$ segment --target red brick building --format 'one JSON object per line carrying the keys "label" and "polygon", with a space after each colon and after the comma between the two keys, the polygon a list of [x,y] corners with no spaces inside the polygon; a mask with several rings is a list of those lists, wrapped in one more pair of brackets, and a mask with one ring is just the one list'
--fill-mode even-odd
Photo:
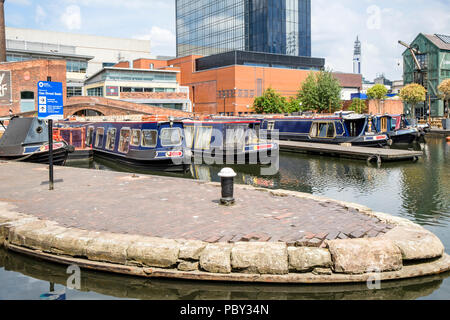
{"label": "red brick building", "polygon": [[0,63],[0,78],[2,82],[0,85],[3,89],[3,95],[0,99],[0,116],[9,115],[10,111],[14,114],[20,114],[34,112],[37,108],[37,82],[42,81],[63,82],[63,95],[65,104],[66,91],[66,62],[63,60],[31,60],[22,62]]}
{"label": "red brick building", "polygon": [[[175,68],[180,70],[179,79],[179,85],[189,87],[189,95],[193,105],[193,112],[207,114],[222,114],[235,115],[252,113],[253,100],[262,94],[267,88],[271,87],[285,97],[295,96],[299,90],[302,83],[310,73],[323,68],[324,60],[313,58],[309,61],[300,61],[305,57],[294,57],[304,64],[302,67],[282,64],[289,64],[288,60],[293,58],[275,57],[270,55],[261,56],[263,60],[268,56],[271,59],[279,58],[279,64],[266,65],[262,63],[241,63],[232,61],[228,64],[219,62],[216,66],[205,67],[199,66],[199,61],[205,57],[192,55],[165,61],[146,59],[140,59],[133,62],[133,68]],[[362,87],[362,76],[357,74],[350,74],[338,73],[336,77],[345,91],[358,92]],[[121,67],[129,67],[130,63],[124,63]],[[257,53],[250,53],[254,55],[262,55]]]}

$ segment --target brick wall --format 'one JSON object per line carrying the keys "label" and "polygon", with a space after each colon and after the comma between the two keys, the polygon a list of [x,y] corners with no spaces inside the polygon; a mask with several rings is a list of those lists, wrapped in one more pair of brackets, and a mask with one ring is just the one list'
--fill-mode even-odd
{"label": "brick wall", "polygon": [[77,112],[85,109],[89,109],[97,111],[107,116],[114,115],[123,115],[142,114],[181,117],[192,117],[194,114],[178,110],[151,106],[122,101],[113,99],[109,99],[101,97],[68,97],[64,109],[64,115],[66,118],[71,116]]}
{"label": "brick wall", "polygon": [[386,114],[384,113],[393,114],[403,114],[403,102],[400,100],[386,100],[382,102],[380,102],[380,107],[378,107],[377,101],[373,100],[369,100],[368,105],[369,110],[369,114],[379,114],[377,113]]}
{"label": "brick wall", "polygon": [[120,98],[123,99],[187,99],[189,98],[187,93],[175,92],[125,92],[121,92],[120,94]]}
{"label": "brick wall", "polygon": [[56,82],[62,82],[63,86],[63,93],[64,101],[65,103],[66,91],[66,62],[63,60],[31,60],[31,61],[4,63],[0,63],[0,70],[11,70],[11,76],[12,98],[12,104],[0,104],[0,116],[4,116],[9,114],[9,109],[11,108],[14,114],[21,113],[20,104],[21,106],[21,92],[28,91],[34,92],[35,110],[37,110],[37,83],[40,81],[47,81],[48,77],[51,77],[51,81]]}

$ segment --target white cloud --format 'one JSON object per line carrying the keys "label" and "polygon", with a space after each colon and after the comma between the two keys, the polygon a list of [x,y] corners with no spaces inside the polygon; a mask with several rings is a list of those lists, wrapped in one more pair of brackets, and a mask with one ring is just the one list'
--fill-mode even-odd
{"label": "white cloud", "polygon": [[68,30],[76,30],[81,29],[81,10],[79,6],[75,5],[71,5],[67,7],[65,11],[62,15],[60,20]]}
{"label": "white cloud", "polygon": [[44,10],[42,6],[38,5],[36,6],[35,19],[35,20],[37,24],[43,24],[45,22],[47,15],[46,11]]}
{"label": "white cloud", "polygon": [[31,1],[29,0],[8,0],[7,3],[15,4],[20,5],[28,6],[31,5]]}
{"label": "white cloud", "polygon": [[418,0],[363,1],[347,0],[332,2],[325,0],[313,0],[312,5],[312,44],[313,56],[325,57],[327,65],[337,71],[352,72],[353,47],[357,34],[362,42],[362,72],[367,79],[372,80],[380,73],[384,73],[390,80],[402,79],[402,63],[402,54],[405,48],[398,44],[398,40],[412,42],[418,33],[447,33],[450,28],[450,10],[448,2],[437,0],[422,1]]}
{"label": "white cloud", "polygon": [[176,40],[176,36],[172,31],[154,26],[150,30],[150,31],[144,34],[138,35],[132,38],[143,40],[150,40],[151,42],[152,51],[156,54],[161,55],[175,55]]}

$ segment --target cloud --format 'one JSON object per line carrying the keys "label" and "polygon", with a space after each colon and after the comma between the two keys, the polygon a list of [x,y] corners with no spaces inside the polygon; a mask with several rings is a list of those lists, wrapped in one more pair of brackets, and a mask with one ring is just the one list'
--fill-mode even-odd
{"label": "cloud", "polygon": [[71,5],[67,7],[65,11],[62,15],[60,20],[68,30],[76,30],[81,29],[81,10],[79,6],[75,5]]}
{"label": "cloud", "polygon": [[133,37],[134,39],[143,40],[150,40],[152,49],[156,54],[163,55],[174,55],[175,51],[176,41],[176,36],[172,31],[154,26],[147,33],[139,35]]}
{"label": "cloud", "polygon": [[42,24],[44,23],[47,16],[47,14],[45,10],[44,10],[42,6],[38,5],[36,6],[35,19],[35,20],[37,24]]}
{"label": "cloud", "polygon": [[28,6],[31,5],[31,1],[29,0],[8,0],[7,3],[10,4],[8,3],[15,4],[24,6]]}
{"label": "cloud", "polygon": [[384,73],[390,80],[397,80],[402,78],[402,63],[402,54],[405,48],[398,44],[398,39],[407,42],[412,42],[418,33],[447,33],[450,28],[450,13],[448,1],[432,0],[425,1],[415,0],[366,1],[346,0],[332,2],[325,0],[313,0],[312,5],[312,44],[313,56],[325,57],[327,65],[336,71],[352,72],[353,46],[358,34],[362,45],[362,71],[365,78],[372,80],[379,74]]}

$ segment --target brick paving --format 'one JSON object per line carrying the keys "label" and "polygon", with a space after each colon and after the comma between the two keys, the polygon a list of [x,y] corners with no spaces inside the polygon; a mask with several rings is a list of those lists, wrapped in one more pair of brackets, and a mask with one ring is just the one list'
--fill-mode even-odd
{"label": "brick paving", "polygon": [[44,166],[33,164],[0,162],[0,201],[8,202],[18,207],[18,211],[41,218],[55,221],[64,226],[96,231],[131,234],[178,239],[193,239],[210,242],[265,241],[276,242],[280,241],[305,246],[322,246],[324,240],[369,237],[375,237],[386,232],[393,227],[378,220],[332,202],[320,203],[313,200],[301,199],[292,196],[286,197],[278,197],[264,191],[235,189],[236,204],[231,207],[219,206],[220,188],[194,180],[144,175],[133,178],[131,174],[63,167],[55,167],[55,179],[63,179],[63,182],[55,183],[55,191],[48,191],[48,184],[40,184],[48,179],[48,170]]}

